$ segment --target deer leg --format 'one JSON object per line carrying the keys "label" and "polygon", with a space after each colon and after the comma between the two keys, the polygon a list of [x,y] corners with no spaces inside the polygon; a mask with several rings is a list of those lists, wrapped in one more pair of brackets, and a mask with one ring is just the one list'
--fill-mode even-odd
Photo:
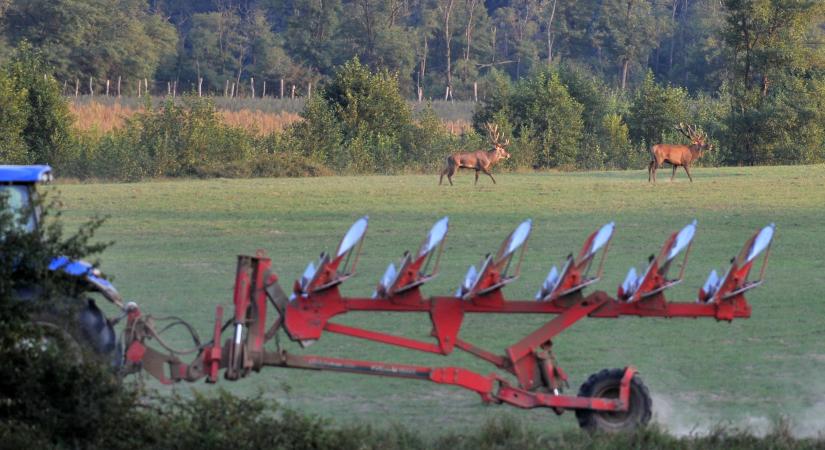
{"label": "deer leg", "polygon": [[651,182],[652,178],[653,169],[655,162],[655,160],[652,160],[649,164],[648,168],[649,180],[647,181]]}
{"label": "deer leg", "polygon": [[478,180],[479,176],[479,171],[477,168],[475,171],[475,180],[474,185],[477,185]]}
{"label": "deer leg", "polygon": [[457,169],[453,166],[449,166],[451,167],[448,167],[448,171],[447,174],[448,180],[451,186],[453,186],[452,177],[455,173]]}
{"label": "deer leg", "polygon": [[670,181],[674,181],[672,180],[674,179],[677,167],[678,166],[674,164],[672,167],[672,175]]}
{"label": "deer leg", "polygon": [[688,165],[685,165],[683,166],[688,176],[691,183],[692,183],[692,176],[690,174],[688,167]]}
{"label": "deer leg", "polygon": [[448,169],[446,168],[441,171],[439,179],[439,185],[441,185],[443,180],[443,178]]}
{"label": "deer leg", "polygon": [[659,167],[659,164],[657,160],[655,160],[651,162],[652,168],[652,178],[654,185],[656,182],[656,173]]}
{"label": "deer leg", "polygon": [[494,184],[496,184],[496,182],[494,178],[491,173],[487,170],[486,169],[482,169],[482,171],[490,177]]}

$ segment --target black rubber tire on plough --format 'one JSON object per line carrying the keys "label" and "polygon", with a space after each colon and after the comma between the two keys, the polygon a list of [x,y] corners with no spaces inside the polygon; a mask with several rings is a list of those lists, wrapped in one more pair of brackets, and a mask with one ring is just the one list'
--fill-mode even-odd
{"label": "black rubber tire on plough", "polygon": [[[576,414],[580,427],[589,431],[614,432],[622,432],[631,431],[644,426],[650,421],[652,413],[652,401],[648,390],[637,374],[631,379],[629,409],[625,412],[614,412],[579,409]],[[581,386],[578,395],[584,397],[618,398],[621,382],[625,372],[624,369],[605,369],[590,376]]]}

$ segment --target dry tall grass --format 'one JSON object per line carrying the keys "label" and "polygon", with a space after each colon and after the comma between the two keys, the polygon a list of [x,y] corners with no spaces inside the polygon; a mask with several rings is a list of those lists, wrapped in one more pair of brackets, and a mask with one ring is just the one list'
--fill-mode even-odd
{"label": "dry tall grass", "polygon": [[220,110],[219,112],[226,124],[233,126],[238,127],[264,135],[270,134],[274,132],[280,132],[292,124],[302,119],[297,113],[284,112],[272,113],[245,109],[240,111]]}
{"label": "dry tall grass", "polygon": [[75,126],[79,129],[85,131],[96,131],[105,133],[121,127],[124,125],[126,119],[142,109],[128,106],[124,106],[119,103],[108,105],[95,102],[84,103],[84,104],[70,103],[70,110],[75,117]]}
{"label": "dry tall grass", "polygon": [[472,123],[466,120],[460,119],[456,120],[445,120],[443,121],[446,128],[451,134],[458,136],[468,133],[472,130]]}
{"label": "dry tall grass", "polygon": [[[108,105],[92,101],[81,103],[72,103],[69,108],[75,117],[75,126],[81,131],[94,131],[104,133],[120,128],[125,124],[126,119],[139,112],[144,111],[143,107],[132,107],[116,102]],[[235,111],[220,109],[219,113],[224,122],[229,125],[242,128],[263,135],[282,131],[291,124],[302,119],[298,114],[287,112],[280,112],[274,113],[252,110],[243,110]]]}
{"label": "dry tall grass", "polygon": [[[117,102],[106,104],[93,101],[72,103],[69,108],[76,118],[75,125],[79,130],[105,133],[122,127],[127,119],[136,113],[143,111],[144,107],[134,107]],[[219,113],[225,123],[232,126],[242,128],[263,135],[267,135],[276,132],[281,132],[290,125],[300,120],[300,116],[296,113],[283,111],[277,112],[270,112],[249,109],[233,110],[219,108]],[[449,132],[455,135],[460,135],[469,131],[473,127],[468,120],[457,119],[459,120],[444,120],[444,126]]]}

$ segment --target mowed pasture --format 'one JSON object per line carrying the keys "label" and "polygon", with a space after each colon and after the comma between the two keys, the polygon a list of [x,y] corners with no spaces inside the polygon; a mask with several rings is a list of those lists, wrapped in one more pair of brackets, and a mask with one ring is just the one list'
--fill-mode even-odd
{"label": "mowed pasture", "polygon": [[[236,255],[266,250],[287,291],[306,265],[324,250],[332,251],[350,224],[364,214],[371,218],[356,277],[343,285],[345,295],[369,296],[388,263],[417,248],[432,222],[443,216],[451,217],[441,275],[422,289],[428,296],[453,294],[468,267],[493,250],[520,221],[532,217],[534,225],[520,279],[504,289],[508,299],[532,299],[552,264],[560,264],[569,252],[577,252],[587,235],[605,222],[616,221],[616,232],[601,282],[594,286],[614,295],[630,265],[643,268],[668,235],[696,218],[699,224],[684,283],[666,292],[670,300],[693,301],[710,269],[723,270],[755,229],[775,221],[777,233],[764,285],[748,294],[754,317],[728,323],[705,319],[620,318],[583,320],[554,340],[557,359],[570,376],[573,394],[588,375],[603,368],[635,365],[654,396],[654,417],[672,432],[699,431],[716,425],[765,429],[777,418],[786,417],[800,434],[817,434],[825,413],[825,204],[825,166],[695,169],[692,185],[682,171],[672,183],[662,176],[656,186],[648,184],[646,171],[571,173],[496,174],[498,185],[482,178],[475,188],[471,171],[457,174],[455,187],[437,185],[437,176],[382,176],[279,179],[158,181],[133,184],[58,184],[69,230],[94,214],[110,216],[96,237],[116,243],[102,255],[102,266],[128,300],[139,302],[144,312],[159,316],[178,315],[190,321],[208,340],[216,304],[231,305]],[[261,396],[344,423],[356,421],[382,426],[397,423],[428,434],[475,429],[488,418],[507,414],[546,432],[577,427],[573,413],[558,418],[548,410],[520,411],[508,406],[484,405],[472,391],[418,381],[272,368],[235,383],[222,380],[219,386],[236,394]],[[419,353],[328,333],[305,353],[403,363],[465,366],[487,374],[493,368],[459,351],[447,357]],[[552,317],[539,315],[467,315],[461,337],[498,353]],[[360,313],[338,317],[337,321],[426,340],[431,328],[426,314]],[[157,388],[162,392],[216,389],[202,383]],[[185,347],[191,344],[178,334],[173,341]]]}

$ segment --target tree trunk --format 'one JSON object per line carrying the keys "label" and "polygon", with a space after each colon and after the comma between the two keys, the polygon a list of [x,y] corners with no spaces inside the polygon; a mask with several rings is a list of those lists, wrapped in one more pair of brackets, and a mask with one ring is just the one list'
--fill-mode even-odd
{"label": "tree trunk", "polygon": [[[671,37],[671,41],[669,59],[669,63],[668,72],[672,71],[673,67],[673,64],[676,38],[675,40],[676,33],[674,29],[674,32]],[[672,15],[671,19],[675,26],[676,23],[676,16],[677,10],[678,0],[673,0]]]}
{"label": "tree trunk", "polygon": [[553,0],[550,17],[548,21],[547,30],[547,34],[548,56],[547,63],[548,65],[552,64],[552,56],[553,50],[554,36],[552,31],[552,27],[556,8],[557,0]]}
{"label": "tree trunk", "polygon": [[[629,69],[629,57],[624,55],[622,64],[621,83],[621,89],[625,91],[626,87],[627,76]],[[628,0],[627,5],[626,24],[629,25],[634,0]]]}
{"label": "tree trunk", "polygon": [[455,0],[446,0],[443,11],[445,47],[446,63],[446,75],[447,87],[446,92],[447,96],[451,96],[452,81],[451,72],[451,44],[452,36],[450,30],[450,19]]}
{"label": "tree trunk", "polygon": [[468,0],[470,4],[469,11],[469,16],[466,31],[466,37],[467,43],[465,51],[464,58],[465,62],[468,62],[471,49],[472,31],[473,21],[474,15],[474,11],[479,0]]}
{"label": "tree trunk", "polygon": [[621,79],[621,89],[624,90],[626,89],[626,83],[629,65],[629,61],[626,57],[623,60],[623,65]]}

